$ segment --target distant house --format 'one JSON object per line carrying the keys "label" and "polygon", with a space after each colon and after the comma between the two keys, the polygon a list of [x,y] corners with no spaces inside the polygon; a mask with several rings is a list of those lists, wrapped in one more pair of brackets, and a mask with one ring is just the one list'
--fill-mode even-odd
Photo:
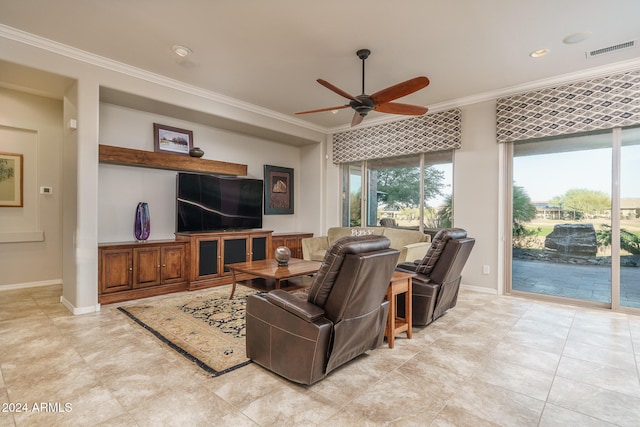
{"label": "distant house", "polygon": [[640,217],[640,198],[620,198],[621,205],[620,210],[622,219],[635,219]]}
{"label": "distant house", "polygon": [[[532,202],[536,209],[536,218],[543,219],[550,219],[552,220],[572,218],[571,212],[565,212],[561,207],[548,205],[548,202],[542,201],[538,201],[536,202]],[[635,219],[640,217],[640,198],[621,198],[621,204],[620,211],[621,219]],[[610,217],[611,210],[607,210],[605,213],[606,217]]]}
{"label": "distant house", "polygon": [[563,209],[558,206],[551,206],[546,202],[532,202],[536,209],[536,218],[547,219],[563,219]]}

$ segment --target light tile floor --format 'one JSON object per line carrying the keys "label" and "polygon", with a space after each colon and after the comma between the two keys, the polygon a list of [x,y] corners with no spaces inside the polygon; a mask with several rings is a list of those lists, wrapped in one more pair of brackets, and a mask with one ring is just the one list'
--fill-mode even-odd
{"label": "light tile floor", "polygon": [[[413,340],[399,334],[394,350],[384,346],[355,359],[313,386],[300,386],[279,378],[254,363],[215,379],[117,312],[116,305],[103,306],[100,313],[72,317],[59,302],[60,286],[0,292],[0,426],[172,426],[474,426],[640,426],[640,317],[636,316],[462,290],[456,307],[428,327],[414,330]],[[43,402],[59,412],[33,412],[33,405]],[[16,412],[15,405],[26,403],[31,412]]]}

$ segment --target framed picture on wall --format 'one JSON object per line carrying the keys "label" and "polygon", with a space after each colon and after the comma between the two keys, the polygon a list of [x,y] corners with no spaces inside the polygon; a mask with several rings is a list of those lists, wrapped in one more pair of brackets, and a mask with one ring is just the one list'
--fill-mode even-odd
{"label": "framed picture on wall", "polygon": [[155,152],[161,152],[173,154],[189,155],[189,151],[193,148],[193,132],[189,130],[181,129],[154,123],[154,148]]}
{"label": "framed picture on wall", "polygon": [[23,154],[5,153],[0,152],[0,207],[23,207]]}
{"label": "framed picture on wall", "polygon": [[294,214],[294,201],[293,197],[294,183],[294,169],[268,165],[264,165],[264,186],[265,190],[264,211],[265,214]]}

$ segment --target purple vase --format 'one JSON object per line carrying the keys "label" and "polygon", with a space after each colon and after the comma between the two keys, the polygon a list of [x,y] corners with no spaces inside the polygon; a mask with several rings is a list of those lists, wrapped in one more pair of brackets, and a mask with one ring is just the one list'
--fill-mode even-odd
{"label": "purple vase", "polygon": [[134,230],[134,235],[137,241],[144,241],[148,239],[150,234],[150,214],[149,210],[148,203],[144,202],[139,202],[137,206],[136,211]]}

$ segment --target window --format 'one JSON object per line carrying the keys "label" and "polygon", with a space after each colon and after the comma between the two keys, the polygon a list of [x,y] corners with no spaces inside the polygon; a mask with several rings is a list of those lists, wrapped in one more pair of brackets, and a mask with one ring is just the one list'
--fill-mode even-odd
{"label": "window", "polygon": [[385,225],[413,229],[440,228],[451,224],[452,173],[452,151],[430,153],[349,163],[343,164],[343,181],[342,226],[374,226]]}

